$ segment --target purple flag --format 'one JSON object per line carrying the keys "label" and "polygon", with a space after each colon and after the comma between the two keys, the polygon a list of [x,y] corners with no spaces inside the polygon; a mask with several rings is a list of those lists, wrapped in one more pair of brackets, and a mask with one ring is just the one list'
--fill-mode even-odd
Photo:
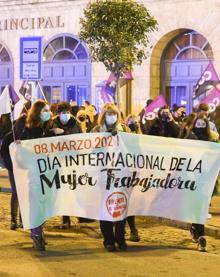
{"label": "purple flag", "polygon": [[109,102],[114,102],[114,88],[109,86],[106,82],[106,85],[103,86],[101,90],[101,98],[103,103],[102,104]]}
{"label": "purple flag", "polygon": [[208,65],[202,74],[196,85],[193,97],[194,98],[200,95],[205,91],[208,90],[205,88],[209,85],[215,85],[219,83],[219,81],[220,81],[215,69],[212,62],[210,61]]}
{"label": "purple flag", "polygon": [[107,81],[106,80],[106,84],[102,87],[101,92],[101,98],[103,103],[102,104],[109,102],[113,102],[114,104],[114,95],[116,84],[116,79],[115,74],[111,72]]}
{"label": "purple flag", "polygon": [[9,95],[13,106],[14,105],[20,100],[20,98],[17,94],[14,89],[10,84],[9,86]]}
{"label": "purple flag", "polygon": [[216,107],[219,106],[220,102],[220,92],[217,88],[213,88],[207,97],[202,100],[201,103],[205,103],[209,105],[209,112],[211,112],[215,111]]}
{"label": "purple flag", "polygon": [[158,110],[162,107],[166,105],[167,105],[167,104],[163,96],[164,95],[162,95],[158,96],[153,102],[152,101],[150,105],[145,108],[145,111],[144,116],[147,120],[151,120],[155,118],[156,117],[157,117]]}

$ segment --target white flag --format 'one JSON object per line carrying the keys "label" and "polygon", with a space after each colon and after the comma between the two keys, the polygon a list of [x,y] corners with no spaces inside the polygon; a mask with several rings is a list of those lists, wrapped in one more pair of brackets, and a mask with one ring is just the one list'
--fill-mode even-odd
{"label": "white flag", "polygon": [[9,85],[7,85],[4,89],[1,95],[0,96],[0,115],[10,113],[11,111],[11,102],[9,90]]}

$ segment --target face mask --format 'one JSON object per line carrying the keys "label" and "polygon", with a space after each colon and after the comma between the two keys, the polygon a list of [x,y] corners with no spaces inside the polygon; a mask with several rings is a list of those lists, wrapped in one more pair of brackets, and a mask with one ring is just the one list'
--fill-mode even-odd
{"label": "face mask", "polygon": [[70,120],[71,116],[71,114],[69,113],[61,113],[59,116],[61,122],[65,124],[66,123]]}
{"label": "face mask", "polygon": [[105,120],[107,124],[108,125],[114,125],[116,123],[117,119],[117,115],[107,115],[105,116]]}
{"label": "face mask", "polygon": [[162,121],[168,122],[169,121],[170,121],[169,113],[167,112],[162,112],[161,117]]}
{"label": "face mask", "polygon": [[131,122],[128,126],[132,132],[135,132],[137,129],[137,125],[133,122]]}
{"label": "face mask", "polygon": [[85,117],[84,116],[80,116],[78,119],[82,122],[85,121]]}
{"label": "face mask", "polygon": [[195,123],[195,127],[198,128],[206,128],[206,121],[202,119],[197,119],[197,121]]}
{"label": "face mask", "polygon": [[41,121],[42,120],[44,122],[49,121],[49,120],[51,117],[51,112],[45,112],[47,111],[43,112],[40,114]]}

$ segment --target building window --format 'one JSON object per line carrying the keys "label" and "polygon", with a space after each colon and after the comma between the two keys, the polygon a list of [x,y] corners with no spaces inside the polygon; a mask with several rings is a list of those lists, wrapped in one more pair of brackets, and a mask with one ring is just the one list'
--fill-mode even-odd
{"label": "building window", "polygon": [[71,37],[68,35],[62,35],[52,40],[47,46],[44,51],[44,61],[50,62],[54,61],[65,60],[85,60],[89,58],[87,53],[84,47],[80,41],[75,38]]}
{"label": "building window", "polygon": [[194,31],[192,31],[179,36],[170,43],[167,49],[165,57],[166,60],[179,60],[206,59],[212,59],[213,55],[210,44],[208,42],[202,35]]}
{"label": "building window", "polygon": [[10,57],[7,51],[4,46],[3,47],[0,43],[0,62],[10,62],[10,60],[11,62]]}

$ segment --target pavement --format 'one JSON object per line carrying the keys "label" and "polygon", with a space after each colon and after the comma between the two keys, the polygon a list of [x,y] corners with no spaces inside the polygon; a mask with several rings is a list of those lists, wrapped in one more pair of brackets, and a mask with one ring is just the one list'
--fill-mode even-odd
{"label": "pavement", "polygon": [[[207,220],[207,224],[205,226],[205,234],[214,238],[219,239],[220,239],[220,187],[218,192],[217,190],[217,194],[212,197],[212,199],[209,211],[211,217]],[[154,223],[161,223],[169,226],[176,227],[183,229],[188,230],[190,225],[189,223],[182,222],[168,219],[156,217],[150,217],[150,221]],[[3,169],[0,169],[0,192],[3,193],[10,193],[11,191],[7,173],[7,170]]]}

